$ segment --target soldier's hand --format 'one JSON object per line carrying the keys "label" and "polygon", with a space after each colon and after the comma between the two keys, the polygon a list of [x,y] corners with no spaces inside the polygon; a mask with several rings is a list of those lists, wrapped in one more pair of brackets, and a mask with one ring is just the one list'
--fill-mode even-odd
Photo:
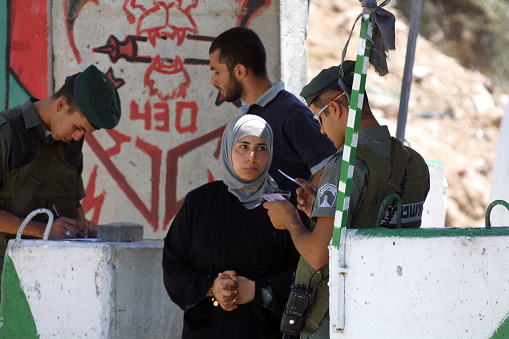
{"label": "soldier's hand", "polygon": [[64,217],[60,217],[54,221],[48,238],[55,239],[65,239],[74,237],[78,232],[76,220],[70,218]]}
{"label": "soldier's hand", "polygon": [[89,220],[83,219],[78,219],[76,220],[77,228],[77,237],[88,238],[93,238],[97,237],[97,225],[93,222]]}
{"label": "soldier's hand", "polygon": [[297,208],[306,213],[310,218],[312,208],[316,194],[317,188],[310,182],[306,180],[300,179],[296,179],[302,186],[296,189],[297,197]]}
{"label": "soldier's hand", "polygon": [[292,203],[287,200],[280,200],[272,202],[264,202],[263,207],[268,210],[268,215],[274,227],[282,230],[287,229],[288,224],[300,223],[300,218],[297,211]]}

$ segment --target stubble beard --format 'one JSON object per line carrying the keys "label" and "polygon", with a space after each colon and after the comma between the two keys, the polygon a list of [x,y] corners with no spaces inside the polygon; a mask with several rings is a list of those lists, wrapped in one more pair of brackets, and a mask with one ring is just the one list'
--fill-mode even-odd
{"label": "stubble beard", "polygon": [[238,81],[236,79],[232,72],[230,72],[230,78],[224,93],[224,100],[228,102],[233,102],[238,100],[241,99],[244,94],[244,89],[241,83]]}

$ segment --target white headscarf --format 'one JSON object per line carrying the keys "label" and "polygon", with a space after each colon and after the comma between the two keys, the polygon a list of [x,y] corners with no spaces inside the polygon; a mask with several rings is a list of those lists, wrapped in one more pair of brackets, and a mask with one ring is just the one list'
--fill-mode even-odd
{"label": "white headscarf", "polygon": [[[268,173],[272,160],[273,144],[273,138],[272,129],[265,120],[258,116],[250,114],[245,114],[232,119],[224,130],[221,147],[221,164],[223,176],[223,181],[228,187],[228,191],[237,197],[244,206],[248,209],[253,209],[262,203],[263,199],[261,195],[267,193],[272,193],[277,192],[277,184]],[[266,143],[269,153],[269,158],[261,175],[256,179],[252,181],[246,181],[238,177],[234,170],[231,153],[234,146],[237,142],[247,136],[255,136],[260,138]]]}

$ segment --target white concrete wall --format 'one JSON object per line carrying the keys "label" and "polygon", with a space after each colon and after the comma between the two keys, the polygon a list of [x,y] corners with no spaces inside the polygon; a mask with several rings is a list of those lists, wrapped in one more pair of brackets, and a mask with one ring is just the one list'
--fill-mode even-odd
{"label": "white concrete wall", "polygon": [[423,209],[422,221],[421,228],[428,228],[445,227],[445,223],[447,208],[447,189],[448,185],[445,174],[445,165],[440,161],[426,160],[430,174],[430,190],[424,204]]}
{"label": "white concrete wall", "polygon": [[[477,229],[464,229],[373,230],[348,230],[342,247],[331,250],[331,259],[338,263],[343,258],[345,264],[344,289],[339,289],[339,283],[333,283],[331,295],[331,338],[490,338],[496,330],[508,332],[507,317],[509,313],[508,283],[509,271],[507,264],[509,260],[509,228]],[[330,276],[339,277],[337,269]],[[343,320],[345,324],[341,332],[339,327]]]}
{"label": "white concrete wall", "polygon": [[[507,106],[500,128],[498,140],[496,146],[496,156],[493,168],[491,187],[490,202],[497,200],[503,200],[509,203],[509,154],[508,150],[509,146],[509,106]],[[504,206],[495,206],[491,213],[491,224],[497,226],[509,226],[509,212]]]}
{"label": "white concrete wall", "polygon": [[[443,229],[389,230],[385,229],[347,230],[338,250],[331,250],[332,262],[344,261],[344,275],[331,265],[331,338],[489,338],[509,333],[509,303],[508,292],[509,228],[476,229]],[[12,279],[6,275],[15,272],[34,321],[37,335],[41,338],[67,338],[76,337],[99,338],[179,338],[182,325],[182,312],[170,302],[164,290],[161,273],[162,241],[147,241],[136,243],[97,243],[62,241],[24,240],[18,243],[11,240],[7,254],[14,264],[14,270],[4,270],[2,292],[12,293],[13,286],[8,284]],[[8,308],[3,300],[0,333],[7,328],[13,329],[5,312]],[[336,283],[339,277],[344,277],[341,284]]]}
{"label": "white concrete wall", "polygon": [[[88,196],[83,202],[88,217],[101,224],[123,221],[137,222],[145,226],[144,234],[146,238],[163,238],[186,193],[210,180],[221,179],[218,157],[218,145],[224,125],[240,112],[232,103],[215,104],[219,91],[209,84],[211,73],[208,64],[210,40],[229,28],[241,25],[245,25],[257,32],[266,47],[269,75],[273,81],[283,80],[288,83],[288,89],[297,95],[306,82],[307,60],[305,46],[305,35],[307,27],[307,1],[290,2],[269,0],[256,2],[215,0],[153,1],[74,1],[54,0],[51,5],[51,16],[54,78],[58,89],[67,75],[74,74],[92,63],[104,72],[111,70],[112,77],[124,83],[119,89],[122,103],[122,120],[114,132],[101,130],[86,138],[84,180]],[[109,44],[110,51],[103,49],[101,54],[98,49]],[[131,4],[143,5],[135,8]]]}
{"label": "white concrete wall", "polygon": [[[170,301],[164,287],[161,266],[163,241],[147,241],[131,243],[113,243],[70,241],[23,240],[17,242],[11,240],[7,254],[13,261],[15,272],[9,270],[6,274],[18,274],[20,287],[26,297],[33,317],[39,338],[179,338],[182,327],[182,311]],[[8,295],[14,292],[15,286],[6,285],[11,279],[4,274],[2,287]],[[12,324],[4,320],[1,327],[11,328]],[[2,304],[2,312],[11,310]],[[25,314],[18,316],[29,317]]]}
{"label": "white concrete wall", "polygon": [[303,86],[307,84],[308,57],[307,53],[306,42],[308,18],[308,11],[309,1],[305,0],[291,2],[291,4],[287,1],[281,1],[280,10],[280,17],[281,27],[280,31],[281,47],[281,78],[285,81],[286,89],[294,94],[299,98]]}

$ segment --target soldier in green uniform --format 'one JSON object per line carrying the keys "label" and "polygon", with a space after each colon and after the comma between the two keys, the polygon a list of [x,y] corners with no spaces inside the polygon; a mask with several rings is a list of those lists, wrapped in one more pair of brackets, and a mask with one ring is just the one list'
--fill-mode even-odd
{"label": "soldier in green uniform", "polygon": [[[355,62],[345,60],[343,77],[339,79],[339,66],[324,69],[303,89],[301,93],[321,127],[321,132],[333,141],[338,151],[327,164],[322,174],[318,188],[305,180],[297,179],[302,185],[298,190],[298,208],[307,213],[311,219],[310,225],[304,225],[299,218],[294,207],[284,201],[264,203],[275,228],[289,230],[293,241],[301,256],[296,274],[295,283],[313,288],[317,286],[314,302],[305,310],[304,326],[300,332],[301,339],[311,335],[315,338],[329,338],[328,295],[328,246],[332,237],[337,195],[349,109],[348,99],[351,94]],[[351,228],[374,228],[381,204],[385,197],[393,193],[398,194],[401,198],[403,208],[402,219],[402,226],[406,228],[420,227],[424,201],[429,190],[429,171],[424,159],[413,149],[403,146],[399,140],[391,137],[387,126],[380,126],[370,109],[367,95],[365,95],[363,104],[357,152],[349,205],[349,210],[347,226]],[[392,228],[396,227],[396,216],[390,208],[383,219],[382,226]],[[282,327],[291,328],[300,321],[283,319]],[[342,81],[347,94],[340,86],[338,81]]]}
{"label": "soldier in green uniform", "polygon": [[[96,225],[91,221],[87,220],[80,202],[85,195],[81,174],[83,166],[82,148],[85,134],[93,132],[101,128],[112,129],[118,124],[121,112],[119,95],[113,82],[92,64],[84,71],[67,78],[64,85],[53,95],[43,100],[31,99],[21,106],[0,112],[0,259],[2,264],[7,241],[16,234],[24,218],[32,211],[38,208],[48,208],[56,215],[49,238],[92,237],[96,236]],[[25,228],[24,235],[42,239],[45,230],[47,218],[46,214],[38,214]]]}

